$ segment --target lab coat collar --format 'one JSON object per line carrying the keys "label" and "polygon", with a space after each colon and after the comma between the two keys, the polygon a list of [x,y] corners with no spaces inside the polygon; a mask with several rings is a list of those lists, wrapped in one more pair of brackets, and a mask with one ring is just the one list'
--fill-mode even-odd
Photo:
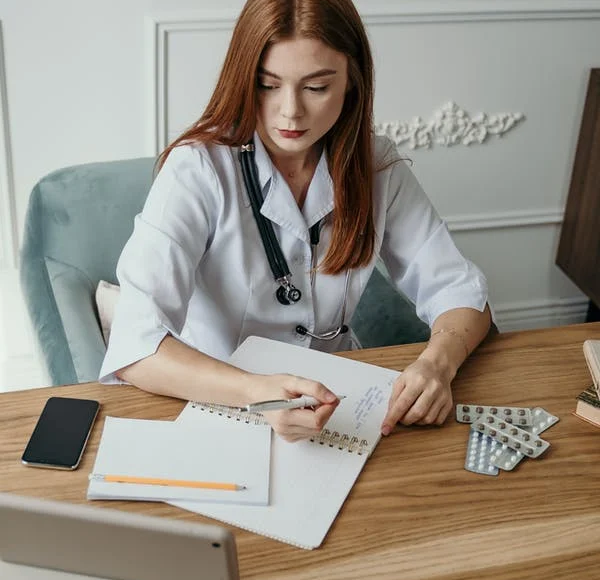
{"label": "lab coat collar", "polygon": [[261,211],[264,216],[309,244],[309,235],[307,230],[333,210],[333,183],[329,174],[325,149],[322,153],[308,190],[302,212],[287,184],[279,172],[274,166],[257,133],[254,134],[256,164],[259,172],[259,178],[263,193],[268,185]]}
{"label": "lab coat collar", "polygon": [[258,171],[261,190],[263,191],[268,182],[272,179],[273,175],[275,169],[269,156],[256,130],[253,137],[255,148],[255,161]]}
{"label": "lab coat collar", "polygon": [[325,149],[322,153],[309,188],[302,211],[309,228],[322,219],[332,211],[334,206],[334,193],[333,182],[329,172],[326,153]]}

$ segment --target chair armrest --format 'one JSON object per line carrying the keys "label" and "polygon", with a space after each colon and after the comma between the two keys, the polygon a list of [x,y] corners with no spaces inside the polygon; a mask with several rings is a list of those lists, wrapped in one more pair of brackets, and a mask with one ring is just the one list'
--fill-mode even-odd
{"label": "chair armrest", "polygon": [[106,350],[95,309],[94,296],[95,289],[89,278],[75,267],[48,258],[22,264],[21,277],[25,299],[53,385],[70,384],[97,380],[101,364]]}

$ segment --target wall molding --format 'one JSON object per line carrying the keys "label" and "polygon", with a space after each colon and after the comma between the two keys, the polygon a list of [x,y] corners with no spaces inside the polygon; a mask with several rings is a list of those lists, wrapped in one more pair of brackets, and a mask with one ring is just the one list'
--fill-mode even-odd
{"label": "wall molding", "polygon": [[481,21],[545,20],[552,19],[587,19],[600,17],[600,2],[596,0],[546,0],[543,5],[537,0],[456,0],[451,3],[446,0],[429,1],[425,3],[420,0],[408,0],[396,2],[393,10],[384,5],[378,6],[367,0],[357,0],[357,6],[366,24],[394,25],[412,23],[476,22]]}
{"label": "wall molding", "polygon": [[[367,26],[384,26],[414,23],[426,23],[543,20],[579,20],[600,19],[600,0],[546,0],[542,6],[538,0],[455,0],[450,7],[447,0],[431,0],[425,3],[421,0],[397,0],[392,7],[387,3],[370,0],[357,0],[357,6]],[[151,100],[149,104],[151,133],[149,138],[148,155],[157,155],[167,145],[168,109],[168,51],[169,37],[174,34],[198,31],[231,31],[239,14],[239,9],[233,9],[158,13],[146,16],[147,41],[149,49],[148,74]]]}
{"label": "wall molding", "polygon": [[501,332],[529,329],[580,323],[585,322],[588,306],[588,299],[584,297],[576,297],[572,298],[560,298],[517,302],[493,305],[496,321]]}
{"label": "wall molding", "polygon": [[[150,58],[148,62],[148,73],[151,85],[150,124],[152,131],[148,155],[157,155],[167,144],[168,115],[167,110],[168,44],[170,35],[182,32],[209,30],[230,31],[239,12],[230,10],[183,13],[169,13],[147,17],[147,41],[150,48]],[[526,15],[529,19],[534,12],[538,19],[563,19],[585,14],[585,18],[600,18],[600,0],[589,2],[564,1],[550,2],[534,11],[531,9],[539,3],[520,0],[516,2],[503,2],[499,0],[478,0],[474,2],[462,2],[454,3],[453,19],[473,20],[476,13],[478,20],[499,18],[498,6],[503,5],[502,20],[509,14],[515,21]],[[562,209],[548,210],[533,210],[494,212],[483,214],[445,216],[451,232],[460,232],[536,226],[559,225],[563,220]],[[449,13],[439,11],[447,9],[447,2],[427,3],[426,9],[421,2],[406,3],[392,10],[370,6],[362,13],[367,24],[387,24],[391,19],[405,18],[408,14],[420,17],[422,22],[429,22],[431,17],[436,15],[443,20],[449,18]],[[514,113],[509,124],[498,125],[498,130],[508,130],[523,119],[520,113]]]}
{"label": "wall molding", "polygon": [[2,23],[0,20],[0,269],[17,267],[17,246],[16,205],[14,194],[14,186],[10,145],[9,121],[5,69],[2,29]]}
{"label": "wall molding", "polygon": [[553,210],[535,210],[500,211],[481,214],[473,214],[446,216],[444,218],[451,232],[460,232],[537,226],[559,225],[563,222],[564,211],[559,209]]}

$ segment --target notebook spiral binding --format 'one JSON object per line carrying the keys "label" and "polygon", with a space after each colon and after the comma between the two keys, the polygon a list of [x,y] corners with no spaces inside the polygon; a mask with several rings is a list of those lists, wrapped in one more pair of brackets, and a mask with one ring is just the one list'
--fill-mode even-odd
{"label": "notebook spiral binding", "polygon": [[261,425],[268,424],[264,416],[258,413],[249,413],[236,408],[218,404],[199,402],[192,402],[191,407],[205,412],[214,413],[224,417],[249,424]]}
{"label": "notebook spiral binding", "polygon": [[331,432],[331,431],[325,428],[317,436],[310,438],[310,442],[315,442],[321,445],[327,445],[332,448],[336,448],[339,450],[345,450],[351,453],[355,452],[359,455],[361,455],[369,449],[369,442],[365,439],[359,440],[356,436],[351,437],[346,434],[341,434],[336,431]]}
{"label": "notebook spiral binding", "polygon": [[[359,455],[369,452],[370,446],[369,442],[365,439],[359,440],[357,437],[344,434],[324,428],[320,433],[309,439],[312,442],[340,450],[345,450],[350,453],[356,453]],[[191,402],[192,408],[205,412],[211,413],[215,413],[221,416],[248,424],[264,425],[269,423],[261,413],[249,413],[230,406],[201,402]]]}

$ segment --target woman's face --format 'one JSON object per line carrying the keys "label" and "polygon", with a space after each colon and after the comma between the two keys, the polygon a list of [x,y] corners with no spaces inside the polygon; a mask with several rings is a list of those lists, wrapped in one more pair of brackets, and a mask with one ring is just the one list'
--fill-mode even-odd
{"label": "woman's face", "polygon": [[257,129],[259,136],[272,155],[284,157],[298,157],[306,155],[332,127],[339,117],[344,103],[348,81],[347,57],[315,39],[295,38],[275,43],[266,51],[258,71],[258,83],[259,99]]}

